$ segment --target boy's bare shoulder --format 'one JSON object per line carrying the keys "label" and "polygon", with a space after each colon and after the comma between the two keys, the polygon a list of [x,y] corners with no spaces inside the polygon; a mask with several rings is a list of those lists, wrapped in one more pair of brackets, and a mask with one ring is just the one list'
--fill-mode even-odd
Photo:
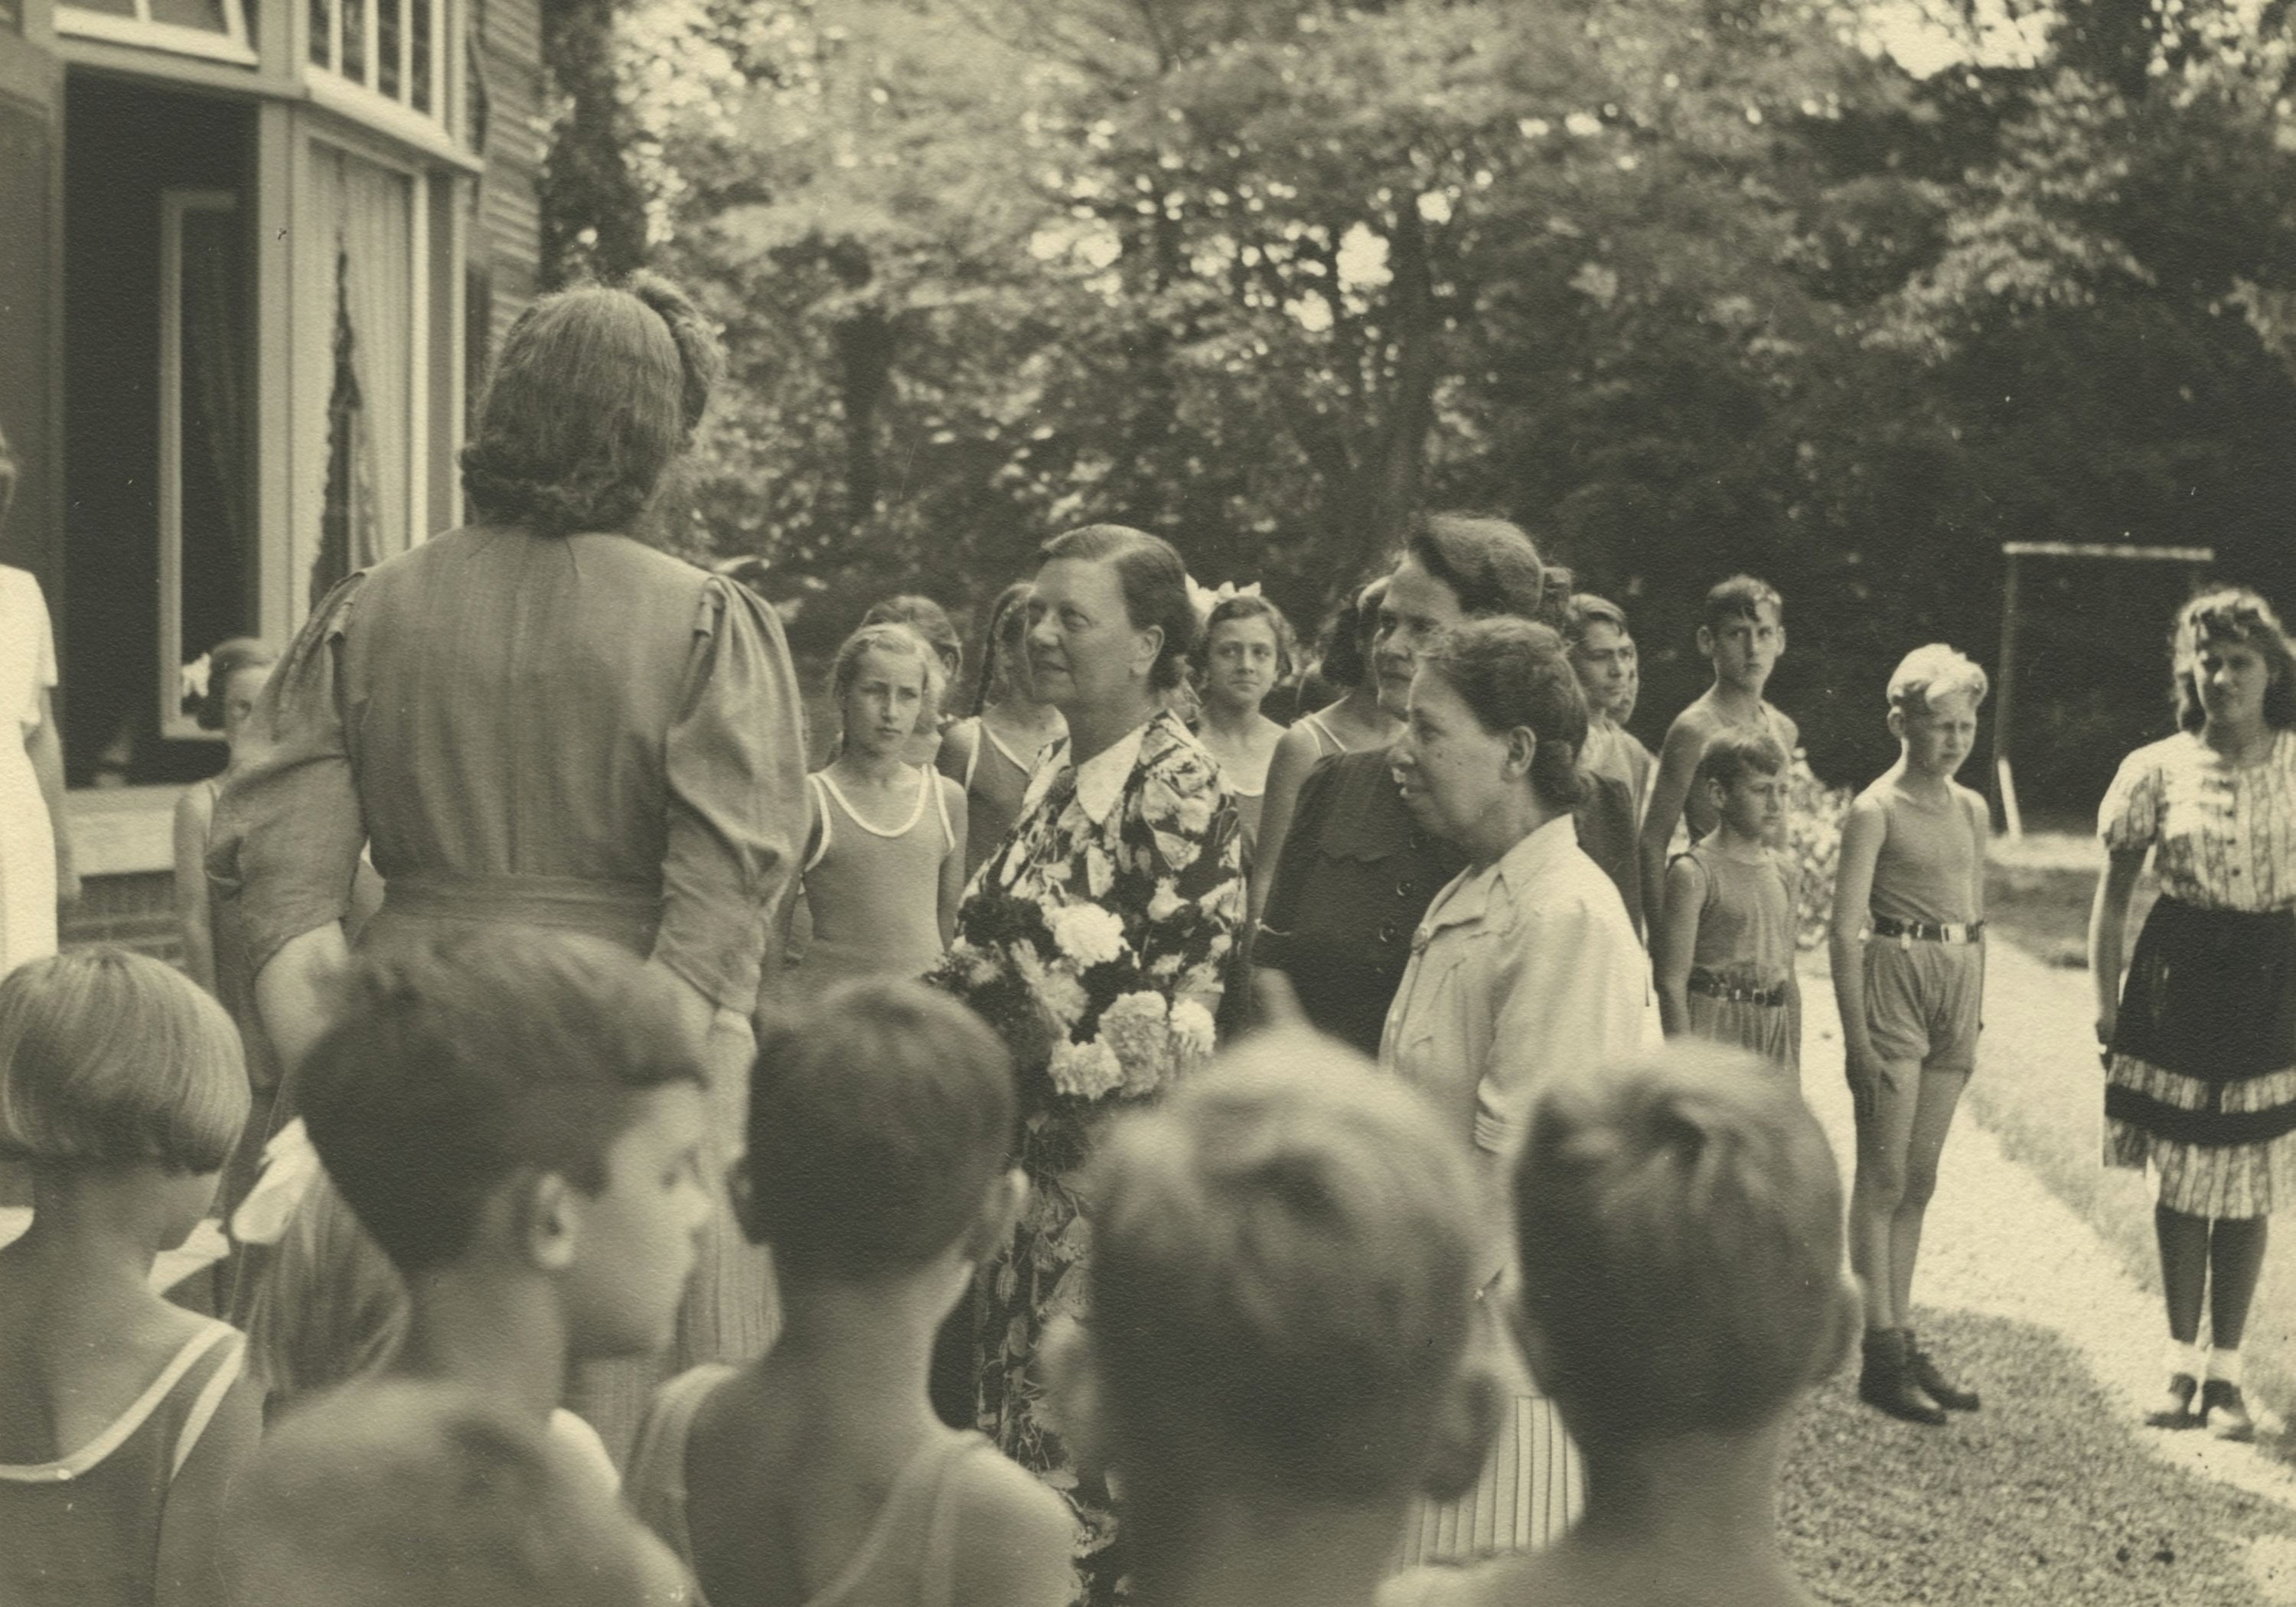
{"label": "boy's bare shoulder", "polygon": [[1702,741],[1712,736],[1727,724],[1714,706],[1710,690],[1702,693],[1681,711],[1669,725],[1665,742],[1669,747],[1681,736],[1693,735]]}
{"label": "boy's bare shoulder", "polygon": [[984,1449],[964,1456],[952,1492],[957,1504],[957,1532],[968,1537],[966,1549],[978,1554],[1013,1560],[1069,1558],[1078,1532],[1073,1513],[1065,1499],[1008,1457]]}
{"label": "boy's bare shoulder", "polygon": [[1990,824],[1990,808],[1984,796],[1974,790],[1958,782],[1951,782],[1949,785],[1954,797],[1977,823],[1989,832]]}
{"label": "boy's bare shoulder", "polygon": [[1789,758],[1792,748],[1799,745],[1799,725],[1793,718],[1775,705],[1765,701],[1763,706],[1767,714],[1782,725],[1789,735]]}

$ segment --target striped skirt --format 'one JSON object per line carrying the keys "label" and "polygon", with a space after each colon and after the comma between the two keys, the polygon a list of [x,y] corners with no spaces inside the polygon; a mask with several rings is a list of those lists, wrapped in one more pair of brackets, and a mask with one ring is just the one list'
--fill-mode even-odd
{"label": "striped skirt", "polygon": [[1397,1566],[1468,1562],[1499,1554],[1539,1550],[1562,1537],[1583,1509],[1585,1478],[1578,1454],[1553,1401],[1538,1394],[1510,1337],[1499,1333],[1494,1341],[1502,1349],[1503,1382],[1510,1392],[1495,1443],[1472,1488],[1456,1499],[1439,1503],[1423,1498],[1413,1504]]}
{"label": "striped skirt", "polygon": [[2215,1218],[2265,1217],[2296,1186],[2296,914],[2210,909],[2163,897],[2153,907],[2136,946],[2107,1061],[2105,1160],[2109,1165],[2150,1168],[2161,1205],[2184,1214]]}

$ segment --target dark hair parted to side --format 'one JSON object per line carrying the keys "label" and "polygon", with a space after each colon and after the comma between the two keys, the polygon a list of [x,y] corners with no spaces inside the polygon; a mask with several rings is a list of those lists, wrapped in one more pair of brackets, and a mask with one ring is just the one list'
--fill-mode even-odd
{"label": "dark hair parted to side", "polygon": [[496,359],[472,440],[460,455],[464,488],[480,519],[558,537],[585,530],[626,531],[651,502],[665,471],[689,445],[724,365],[717,338],[683,291],[657,275],[641,272],[619,287],[585,285],[547,296],[530,306],[512,324]]}
{"label": "dark hair parted to side", "polygon": [[27,960],[0,980],[0,1158],[66,1166],[151,1161],[181,1172],[205,1174],[221,1170],[248,1117],[250,1093],[239,1031],[217,1001],[176,969],[148,956],[106,946]]}
{"label": "dark hair parted to side", "polygon": [[1299,1028],[1259,1034],[1160,1106],[1114,1125],[1083,1186],[1094,1210],[1093,1344],[1117,1462],[1144,1498],[1193,1505],[1238,1487],[1328,1502],[1387,1497],[1418,1483],[1437,1438],[1439,1405],[1464,1353],[1472,1308],[1475,1192],[1465,1150],[1446,1136],[1426,1103],[1343,1045]]}
{"label": "dark hair parted to side", "polygon": [[639,1115],[642,1096],[664,1086],[704,1080],[673,979],[605,940],[553,931],[494,928],[453,936],[416,950],[366,957],[352,969],[339,1019],[312,1052],[303,1071],[303,1111],[312,1143],[353,1214],[403,1274],[447,1263],[464,1252],[487,1196],[520,1170],[556,1173],[586,1192],[604,1187],[606,1152]]}
{"label": "dark hair parted to side", "polygon": [[1595,623],[1608,624],[1623,635],[1629,634],[1628,623],[1624,610],[1607,599],[1593,593],[1578,593],[1570,596],[1566,604],[1566,639],[1574,644],[1584,640],[1587,629]]}
{"label": "dark hair parted to side", "polygon": [[1790,760],[1780,742],[1765,730],[1726,728],[1710,739],[1697,767],[1694,778],[1700,783],[1714,783],[1728,788],[1742,775],[1776,775],[1787,770]]}
{"label": "dark hair parted to side", "polygon": [[220,731],[225,727],[230,678],[242,669],[275,666],[280,657],[279,651],[255,638],[243,636],[228,639],[211,649],[209,654],[209,676],[206,690],[196,704],[196,724],[203,730]]}
{"label": "dark hair parted to side", "polygon": [[1578,765],[1587,737],[1588,717],[1584,694],[1558,632],[1544,623],[1505,616],[1468,621],[1445,629],[1421,655],[1421,666],[1440,676],[1459,695],[1486,730],[1493,734],[1527,726],[1538,740],[1529,777],[1538,795],[1552,808],[1570,810],[1584,799],[1586,785]]}
{"label": "dark hair parted to side", "polygon": [[2267,724],[2276,730],[2296,728],[2296,653],[2276,611],[2260,594],[2246,587],[2224,587],[2194,597],[2178,611],[2172,632],[2172,694],[2179,729],[2197,734],[2207,720],[2195,678],[2198,651],[2208,643],[2237,643],[2254,650],[2266,660],[2270,676],[2262,709]]}
{"label": "dark hair parted to side", "polygon": [[1157,627],[1162,631],[1161,647],[1150,676],[1150,690],[1165,693],[1180,684],[1200,632],[1184,562],[1168,542],[1149,533],[1121,525],[1096,524],[1070,530],[1045,542],[1038,554],[1044,562],[1060,559],[1111,564],[1118,572],[1129,624],[1136,630]]}
{"label": "dark hair parted to side", "polygon": [[1414,518],[1405,552],[1452,591],[1463,611],[1474,618],[1505,615],[1543,621],[1560,629],[1572,578],[1567,570],[1546,565],[1530,537],[1511,521],[1495,517],[1440,512]]}
{"label": "dark hair parted to side", "polygon": [[1746,1432],[1769,1421],[1839,1363],[1852,1319],[1843,1276],[1842,1187],[1828,1141],[1792,1086],[1744,1052],[1682,1038],[1653,1054],[1557,1082],[1536,1101],[1513,1174],[1523,1317],[1537,1334],[1539,1381],[1557,1398],[1570,1432],[1583,1443],[1622,1447],[1678,1434]]}
{"label": "dark hair parted to side", "polygon": [[1010,1057],[1000,1039],[977,1015],[945,995],[912,981],[864,980],[834,988],[814,1006],[784,1021],[763,1022],[751,1083],[742,1223],[751,1239],[772,1245],[777,1265],[790,1273],[855,1280],[914,1270],[949,1248],[977,1218],[990,1183],[1008,1166],[1018,1097]]}
{"label": "dark hair parted to side", "polygon": [[1782,622],[1784,609],[1783,596],[1770,583],[1740,572],[1711,586],[1702,603],[1700,625],[1710,630],[1738,618],[1759,620],[1761,608],[1767,605]]}

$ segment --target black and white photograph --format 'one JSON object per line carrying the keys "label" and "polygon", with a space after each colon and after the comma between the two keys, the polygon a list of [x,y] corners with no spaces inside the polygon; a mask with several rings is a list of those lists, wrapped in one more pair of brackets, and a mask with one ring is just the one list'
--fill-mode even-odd
{"label": "black and white photograph", "polygon": [[2296,1603],[2296,1248],[2269,1223],[2296,1192],[2296,15],[2292,0],[0,0],[0,1607],[2290,1607]]}

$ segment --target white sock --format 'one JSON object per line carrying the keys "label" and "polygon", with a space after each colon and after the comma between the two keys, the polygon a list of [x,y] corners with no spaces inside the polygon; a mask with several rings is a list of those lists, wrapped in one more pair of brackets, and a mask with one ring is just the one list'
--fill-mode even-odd
{"label": "white sock", "polygon": [[2199,1381],[2205,1372],[2207,1352],[2197,1342],[2188,1345],[2171,1339],[2168,1340],[2162,1365],[2171,1375],[2182,1374]]}
{"label": "white sock", "polygon": [[2205,1378],[2210,1381],[2226,1382],[2238,1386],[2242,1381],[2242,1357],[2239,1349],[2211,1349],[2207,1356]]}

